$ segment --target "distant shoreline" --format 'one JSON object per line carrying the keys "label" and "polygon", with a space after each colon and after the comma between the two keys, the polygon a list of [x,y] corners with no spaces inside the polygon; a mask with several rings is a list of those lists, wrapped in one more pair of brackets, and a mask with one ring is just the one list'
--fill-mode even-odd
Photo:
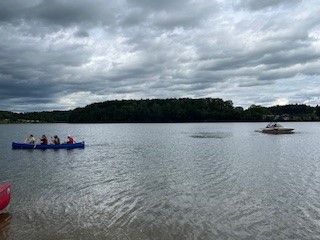
{"label": "distant shoreline", "polygon": [[320,121],[320,106],[313,107],[303,104],[292,104],[281,106],[264,107],[257,105],[251,105],[247,110],[240,107],[233,106],[232,101],[228,100],[227,101],[217,98],[207,98],[199,99],[181,98],[179,99],[123,100],[115,100],[90,104],[85,107],[67,111],[36,112],[18,113],[4,111],[0,111],[0,123],[189,123],[193,122],[197,123],[204,122],[267,122],[274,121],[297,122],[301,121],[308,122],[315,122]]}

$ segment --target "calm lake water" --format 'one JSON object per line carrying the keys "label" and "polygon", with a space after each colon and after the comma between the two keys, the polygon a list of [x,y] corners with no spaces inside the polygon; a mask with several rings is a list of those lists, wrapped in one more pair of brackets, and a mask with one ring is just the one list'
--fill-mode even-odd
{"label": "calm lake water", "polygon": [[[0,125],[0,182],[10,180],[12,184],[12,199],[10,207],[0,215],[0,239],[169,239],[320,239],[320,123],[284,123],[285,126],[295,128],[295,134],[285,135],[267,135],[253,131],[263,126],[267,123],[191,123],[189,124],[18,124]],[[86,149],[62,150],[11,150],[11,141],[23,141],[30,132],[39,137],[43,134],[50,136],[58,134],[62,140],[69,134],[75,136],[76,140],[86,142]]]}

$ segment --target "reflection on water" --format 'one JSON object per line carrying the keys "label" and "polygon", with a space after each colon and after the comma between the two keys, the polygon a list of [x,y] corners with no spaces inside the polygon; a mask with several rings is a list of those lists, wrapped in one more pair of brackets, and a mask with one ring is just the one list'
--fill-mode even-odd
{"label": "reflection on water", "polygon": [[[171,239],[317,239],[320,234],[319,222],[320,170],[319,155],[320,129],[316,123],[291,123],[287,125],[298,130],[300,134],[284,135],[267,135],[254,132],[261,125],[257,123],[207,123],[197,124],[66,124],[0,125],[1,164],[0,173],[0,182],[11,180],[13,186],[10,210],[2,222],[0,239],[9,235],[9,239]],[[39,135],[50,132],[60,135],[71,133],[88,144],[84,150],[35,151],[11,150],[10,141],[23,138],[30,132]]]}
{"label": "reflection on water", "polygon": [[9,213],[0,213],[0,239],[7,239],[9,236],[10,226],[11,218],[11,214]]}

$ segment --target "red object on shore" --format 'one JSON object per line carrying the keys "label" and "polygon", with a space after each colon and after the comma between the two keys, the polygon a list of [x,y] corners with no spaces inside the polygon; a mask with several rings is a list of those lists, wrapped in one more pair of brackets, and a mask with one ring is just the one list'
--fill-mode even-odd
{"label": "red object on shore", "polygon": [[11,188],[10,190],[11,185],[10,182],[7,182],[0,184],[0,211],[6,208],[10,202],[11,196]]}

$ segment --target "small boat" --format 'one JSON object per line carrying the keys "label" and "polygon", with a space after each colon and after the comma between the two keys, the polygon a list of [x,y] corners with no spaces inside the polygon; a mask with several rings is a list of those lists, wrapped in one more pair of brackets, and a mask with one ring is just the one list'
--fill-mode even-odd
{"label": "small boat", "polygon": [[11,191],[10,186],[11,186],[10,182],[6,182],[1,184],[0,185],[0,211],[1,211],[7,207],[10,202],[11,196]]}
{"label": "small boat", "polygon": [[294,128],[288,128],[284,127],[280,124],[276,122],[270,122],[265,128],[261,128],[261,129],[257,131],[264,133],[273,134],[288,134],[293,133]]}
{"label": "small boat", "polygon": [[12,142],[12,149],[51,149],[72,149],[79,148],[84,149],[85,145],[85,142],[83,141],[81,142],[77,142],[72,144],[68,143],[56,144],[34,144],[22,143]]}

